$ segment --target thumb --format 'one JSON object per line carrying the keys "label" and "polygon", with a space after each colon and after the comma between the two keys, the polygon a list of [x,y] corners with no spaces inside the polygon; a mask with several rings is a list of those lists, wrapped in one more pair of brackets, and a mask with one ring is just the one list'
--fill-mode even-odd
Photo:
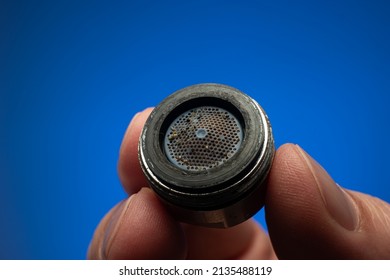
{"label": "thumb", "polygon": [[185,257],[186,253],[186,246],[184,234],[179,224],[172,218],[158,199],[149,188],[141,188],[141,190],[115,206],[102,220],[96,229],[89,247],[87,258],[92,259],[138,259],[142,260],[147,259],[181,259]]}
{"label": "thumb", "polygon": [[390,259],[390,205],[382,200],[360,193],[347,190],[338,186],[323,168],[312,158],[298,146],[290,144],[286,144],[277,151],[272,169],[270,173],[266,199],[266,216],[269,232],[273,246],[278,257],[283,259]]}

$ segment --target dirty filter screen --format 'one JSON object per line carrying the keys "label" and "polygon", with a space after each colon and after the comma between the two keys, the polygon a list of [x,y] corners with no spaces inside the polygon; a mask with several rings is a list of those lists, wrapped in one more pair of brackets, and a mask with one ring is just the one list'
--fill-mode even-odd
{"label": "dirty filter screen", "polygon": [[176,166],[184,170],[197,171],[210,169],[216,167],[230,159],[238,150],[241,145],[243,137],[242,126],[235,116],[222,108],[210,106],[201,106],[187,111],[178,116],[169,126],[165,135],[163,144],[167,158]]}

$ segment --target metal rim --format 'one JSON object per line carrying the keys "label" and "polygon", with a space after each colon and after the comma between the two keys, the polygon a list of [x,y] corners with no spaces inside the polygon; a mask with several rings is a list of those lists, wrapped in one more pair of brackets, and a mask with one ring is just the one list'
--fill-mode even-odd
{"label": "metal rim", "polygon": [[[215,84],[204,84],[189,87],[174,93],[162,102],[152,113],[146,123],[140,139],[139,152],[142,169],[149,180],[153,189],[168,203],[189,209],[200,210],[208,210],[219,209],[235,203],[253,191],[257,186],[267,175],[271,165],[274,151],[272,134],[268,119],[261,107],[252,99],[236,89],[227,86]],[[186,171],[173,165],[164,154],[161,143],[167,123],[170,124],[172,116],[175,116],[192,106],[198,106],[199,104],[218,105],[233,111],[236,116],[242,121],[245,131],[241,147],[233,157],[230,163],[222,166],[199,172]]]}

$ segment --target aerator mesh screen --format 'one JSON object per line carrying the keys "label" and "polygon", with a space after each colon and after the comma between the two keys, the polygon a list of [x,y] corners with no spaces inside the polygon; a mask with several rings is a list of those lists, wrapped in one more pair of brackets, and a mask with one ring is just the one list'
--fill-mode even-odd
{"label": "aerator mesh screen", "polygon": [[173,164],[182,169],[194,171],[206,170],[218,166],[231,158],[237,151],[241,145],[243,137],[242,126],[235,116],[222,108],[210,106],[201,106],[187,111],[178,116],[169,126],[164,139],[164,147],[167,157]]}

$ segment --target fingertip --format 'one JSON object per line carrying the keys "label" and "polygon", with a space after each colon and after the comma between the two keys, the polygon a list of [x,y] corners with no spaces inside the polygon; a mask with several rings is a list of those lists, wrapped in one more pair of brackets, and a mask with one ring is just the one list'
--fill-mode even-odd
{"label": "fingertip", "polygon": [[347,228],[349,224],[344,221],[350,216],[342,211],[348,211],[342,193],[327,173],[313,159],[303,155],[303,151],[299,146],[291,144],[285,144],[276,153],[272,169],[270,173],[266,198],[266,218],[271,239],[275,250],[279,258],[292,259],[308,259],[319,258],[323,259],[334,258],[344,258],[351,255],[354,250],[350,242],[345,242],[349,232]]}
{"label": "fingertip", "polygon": [[273,165],[268,178],[268,183],[266,197],[265,209],[267,222],[271,237],[276,241],[276,250],[280,249],[279,248],[282,241],[290,237],[284,238],[279,235],[288,234],[293,227],[300,231],[301,227],[296,227],[301,221],[306,219],[312,215],[312,209],[306,204],[306,197],[316,197],[312,192],[312,188],[308,187],[305,168],[300,159],[296,151],[296,145],[292,144],[285,144],[276,151]]}
{"label": "fingertip", "polygon": [[131,121],[126,131],[120,148],[119,157],[117,168],[120,180],[126,192],[130,195],[139,191],[141,187],[148,185],[146,178],[144,176],[138,160],[138,144],[140,135],[144,125],[146,121],[153,109],[154,108],[148,108],[143,111],[136,114]]}
{"label": "fingertip", "polygon": [[310,188],[306,188],[306,178],[305,167],[302,163],[300,158],[297,153],[295,144],[288,143],[283,145],[276,151],[272,167],[268,179],[268,183],[266,197],[266,204],[265,208],[273,215],[283,215],[288,211],[294,211],[298,207],[304,207],[304,199],[302,199],[304,195],[311,195],[306,191],[310,192]]}
{"label": "fingertip", "polygon": [[114,231],[108,232],[107,240],[102,245],[105,258],[110,259],[183,259],[186,255],[186,245],[184,235],[179,223],[172,218],[161,203],[150,189],[146,188],[142,188],[138,193],[130,197],[126,207],[121,215],[116,227]]}

